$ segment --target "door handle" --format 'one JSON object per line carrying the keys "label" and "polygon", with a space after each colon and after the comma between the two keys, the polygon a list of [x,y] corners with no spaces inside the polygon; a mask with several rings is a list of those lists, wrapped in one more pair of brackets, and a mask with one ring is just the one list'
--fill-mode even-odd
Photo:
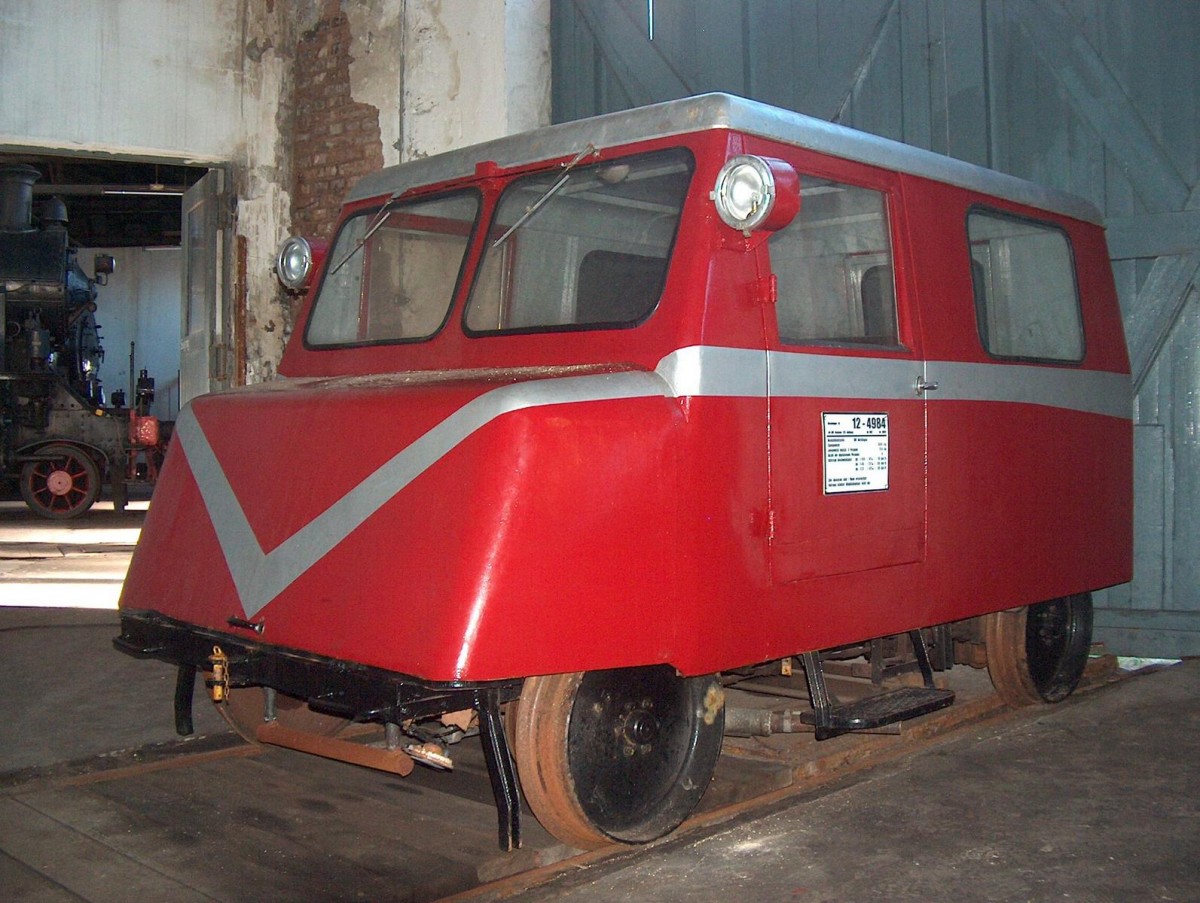
{"label": "door handle", "polygon": [[916,381],[915,386],[915,391],[918,396],[926,392],[937,390],[940,387],[938,381],[927,382],[923,376],[919,376]]}

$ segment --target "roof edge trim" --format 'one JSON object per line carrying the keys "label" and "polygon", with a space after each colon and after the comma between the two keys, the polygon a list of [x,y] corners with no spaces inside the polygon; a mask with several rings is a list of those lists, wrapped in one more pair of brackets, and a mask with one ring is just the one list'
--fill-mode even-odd
{"label": "roof edge trim", "polygon": [[346,198],[352,202],[383,195],[398,195],[422,185],[470,177],[479,161],[492,161],[504,168],[514,168],[573,154],[590,142],[600,148],[721,128],[791,144],[816,152],[950,184],[1100,225],[1104,219],[1094,204],[1076,195],[950,157],[820,119],[728,94],[710,93],[554,125],[391,166],[363,178]]}

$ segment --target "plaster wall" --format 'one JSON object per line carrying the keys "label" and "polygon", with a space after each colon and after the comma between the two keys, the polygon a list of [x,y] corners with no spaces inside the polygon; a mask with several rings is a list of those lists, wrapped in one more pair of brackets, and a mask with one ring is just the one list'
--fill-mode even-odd
{"label": "plaster wall", "polygon": [[[237,146],[242,122],[239,90],[243,63],[241,41],[243,0],[0,0],[0,77],[5,101],[0,105],[0,144],[173,157],[204,162],[231,159]],[[217,23],[238,23],[233,27],[220,27]]]}
{"label": "plaster wall", "polygon": [[322,0],[316,22],[301,34],[295,55],[295,111],[292,136],[293,189],[293,225],[304,235],[329,238],[343,197],[358,178],[383,166],[549,123],[549,0],[490,0],[470,4],[423,0]]}
{"label": "plaster wall", "polygon": [[405,21],[402,136],[400,150],[401,161],[418,158],[550,123],[550,0],[491,0],[485,3],[459,3],[440,0],[408,0]]}
{"label": "plaster wall", "polygon": [[295,102],[290,141],[292,172],[292,226],[295,231],[310,238],[329,239],[346,193],[359,178],[384,166],[384,131],[395,135],[399,120],[399,44],[401,32],[398,18],[385,15],[365,17],[365,5],[350,6],[356,15],[349,15],[337,0],[326,0],[316,25],[302,34],[295,53],[293,68]]}
{"label": "plaster wall", "polygon": [[[296,302],[280,294],[271,271],[275,246],[285,230],[270,231],[281,223],[300,223],[312,234],[329,236],[341,197],[364,172],[363,161],[380,161],[385,166],[550,123],[550,0],[483,0],[469,3],[446,0],[300,0],[286,5],[291,15],[282,18],[269,2],[266,9],[245,15],[243,41],[261,51],[258,66],[244,66],[242,93],[266,112],[270,98],[283,98],[276,109],[277,129],[265,129],[249,147],[258,164],[245,182],[239,202],[239,234],[247,240],[246,379],[253,382],[272,378],[293,324]],[[317,93],[344,99],[345,84],[295,83],[295,67],[261,64],[270,54],[294,62],[300,42],[312,38],[315,31],[335,26],[341,16],[348,22],[347,46],[331,42],[321,52],[348,56],[349,104],[374,112],[379,131],[358,125],[360,140],[378,141],[379,158],[365,151],[336,162],[327,154],[300,153],[291,124],[304,122],[306,101]],[[304,209],[296,209],[291,186],[323,179],[328,188],[306,192]],[[340,67],[329,66],[325,77],[342,77]],[[331,146],[346,135],[341,130],[329,137]],[[272,41],[291,41],[278,54]],[[304,126],[310,135],[317,126],[310,119]]]}
{"label": "plaster wall", "polygon": [[0,0],[0,147],[7,149],[48,149],[66,154],[227,165],[233,175],[233,194],[238,203],[236,247],[244,254],[245,266],[237,297],[245,299],[245,372],[237,376],[252,381],[270,378],[282,350],[288,323],[287,301],[271,273],[275,246],[290,227],[289,172],[279,121],[290,114],[290,52],[303,15],[312,15],[314,3],[265,0]]}
{"label": "plaster wall", "polygon": [[[291,171],[289,149],[284,137],[292,114],[292,48],[308,4],[253,0],[237,0],[237,34],[241,79],[237,95],[239,127],[232,153],[235,195],[237,199],[236,251],[230,264],[236,271],[233,306],[244,305],[244,324],[242,328],[244,364],[234,381],[257,382],[273,379],[291,324],[290,301],[273,274],[274,254],[280,240],[291,230]],[[219,31],[231,21],[216,19],[212,26]],[[217,4],[230,0],[205,0]],[[230,324],[230,333],[239,331]]]}
{"label": "plaster wall", "polygon": [[351,95],[356,102],[372,106],[377,110],[383,166],[399,162],[403,73],[403,47],[406,0],[365,0],[365,2],[342,3],[343,10],[349,21],[351,37],[349,74]]}
{"label": "plaster wall", "polygon": [[275,249],[292,227],[295,171],[291,148],[297,104],[294,61],[301,38],[332,14],[348,19],[350,101],[377,111],[379,150],[385,166],[550,122],[549,0],[43,0],[0,0],[0,148],[51,150],[68,154],[220,165],[231,172],[237,225],[225,264],[232,309],[242,322],[224,324],[223,335],[240,337],[245,361],[234,382],[271,380],[293,324],[295,303],[279,287],[272,271]]}

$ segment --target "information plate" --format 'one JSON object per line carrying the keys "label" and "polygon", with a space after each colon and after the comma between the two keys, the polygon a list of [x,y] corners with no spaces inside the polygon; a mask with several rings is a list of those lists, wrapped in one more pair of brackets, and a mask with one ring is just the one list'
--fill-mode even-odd
{"label": "information plate", "polygon": [[824,492],[828,494],[888,490],[888,415],[884,413],[823,413],[824,481]]}

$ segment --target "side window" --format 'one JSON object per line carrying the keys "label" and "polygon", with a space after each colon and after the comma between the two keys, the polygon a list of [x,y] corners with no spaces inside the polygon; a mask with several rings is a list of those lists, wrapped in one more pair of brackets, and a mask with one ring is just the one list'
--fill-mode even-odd
{"label": "side window", "polygon": [[772,269],[778,280],[777,316],[781,342],[793,344],[836,344],[847,343],[898,346],[894,281],[886,202],[883,192],[801,175],[801,209],[794,222],[769,239]]}
{"label": "side window", "polygon": [[991,211],[973,210],[968,216],[972,276],[979,333],[985,350],[998,357],[1077,362],[1083,359],[1084,341],[1072,253],[1067,235],[1059,228]]}

